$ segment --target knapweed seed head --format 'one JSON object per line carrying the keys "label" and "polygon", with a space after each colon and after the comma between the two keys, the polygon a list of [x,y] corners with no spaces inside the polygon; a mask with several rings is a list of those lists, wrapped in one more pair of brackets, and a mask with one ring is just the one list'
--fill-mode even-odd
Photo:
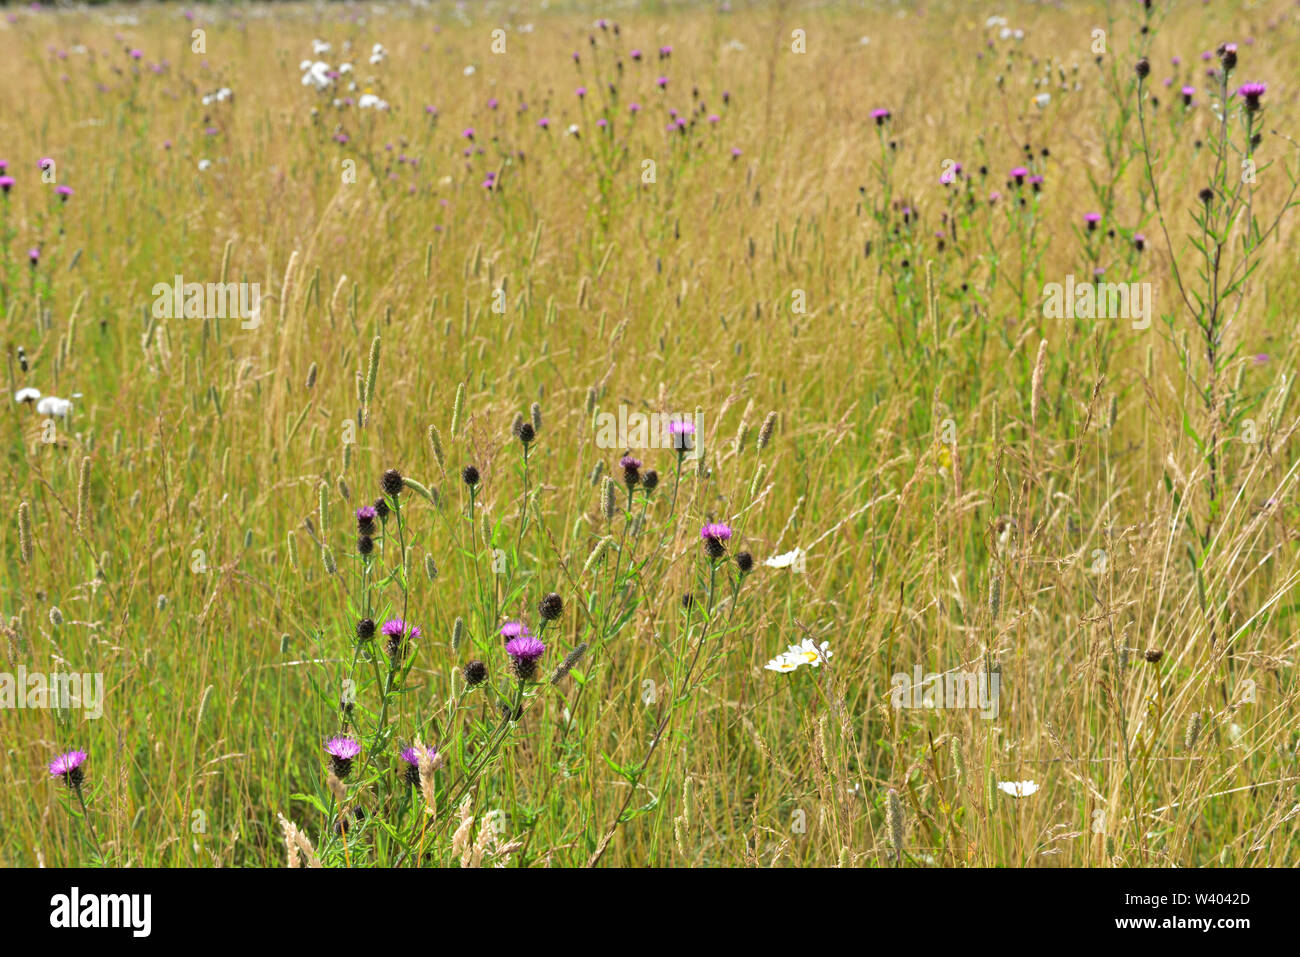
{"label": "knapweed seed head", "polygon": [[747,575],[753,570],[753,557],[751,553],[747,551],[740,551],[735,557],[736,564],[742,575]]}
{"label": "knapweed seed head", "polygon": [[375,631],[375,623],[373,619],[369,618],[362,618],[357,622],[355,632],[359,641],[367,641],[373,638]]}
{"label": "knapweed seed head", "polygon": [[479,685],[487,678],[487,666],[482,660],[472,660],[464,665],[463,669],[463,673],[467,686],[472,687]]}
{"label": "knapweed seed head", "polygon": [[386,521],[391,512],[391,510],[387,502],[383,497],[375,500],[372,506],[377,516],[381,523]]}
{"label": "knapweed seed head", "polygon": [[479,484],[480,476],[478,469],[472,465],[467,465],[462,472],[462,479],[467,487],[473,489]]}

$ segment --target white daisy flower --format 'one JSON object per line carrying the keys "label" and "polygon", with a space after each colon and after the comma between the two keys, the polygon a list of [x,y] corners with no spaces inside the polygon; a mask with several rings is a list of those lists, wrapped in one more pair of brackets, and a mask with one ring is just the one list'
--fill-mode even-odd
{"label": "white daisy flower", "polygon": [[800,663],[796,661],[791,660],[784,655],[780,655],[769,661],[765,666],[765,670],[770,670],[779,673],[788,673],[794,671],[799,667]]}
{"label": "white daisy flower", "polygon": [[797,547],[791,551],[766,559],[764,563],[766,566],[776,568],[784,568],[801,564],[801,559],[806,554],[801,548]]}
{"label": "white daisy flower", "polygon": [[1051,94],[1046,92],[1037,95],[1034,99],[1035,104],[1040,108],[1044,108],[1050,104],[1051,98]]}
{"label": "white daisy flower", "polygon": [[577,124],[570,124],[566,131],[567,135],[575,136],[579,135],[579,128]]}
{"label": "white daisy flower", "polygon": [[1003,792],[1017,798],[1029,796],[1033,794],[1039,789],[1039,785],[1031,780],[1026,781],[1012,782],[998,782],[998,788]]}
{"label": "white daisy flower", "polygon": [[331,45],[327,42],[317,39],[312,40],[313,54],[317,56],[327,53],[331,51]]}
{"label": "white daisy flower", "polygon": [[208,159],[201,159],[198,163],[198,170],[202,172],[210,168],[212,162]]}
{"label": "white daisy flower", "polygon": [[387,109],[389,105],[386,101],[375,95],[370,93],[364,93],[358,100],[357,104],[359,108],[364,109],[373,108],[379,110],[383,110]]}
{"label": "white daisy flower", "polygon": [[309,65],[302,79],[303,86],[312,86],[319,91],[326,89],[331,84],[331,79],[328,74],[330,69],[329,65],[323,61],[315,61]]}
{"label": "white daisy flower", "polygon": [[463,73],[466,77],[471,76],[476,72],[476,68],[473,65],[469,65],[464,68]]}
{"label": "white daisy flower", "polygon": [[14,396],[14,400],[19,403],[28,402],[35,402],[41,398],[41,394],[39,390],[29,387],[25,387],[17,391]]}
{"label": "white daisy flower", "polygon": [[816,667],[824,660],[828,660],[834,654],[829,649],[829,641],[824,641],[818,647],[812,639],[805,638],[800,645],[790,645],[786,657]]}
{"label": "white daisy flower", "polygon": [[40,399],[36,408],[38,414],[43,416],[66,417],[71,409],[72,401],[53,396],[47,396]]}

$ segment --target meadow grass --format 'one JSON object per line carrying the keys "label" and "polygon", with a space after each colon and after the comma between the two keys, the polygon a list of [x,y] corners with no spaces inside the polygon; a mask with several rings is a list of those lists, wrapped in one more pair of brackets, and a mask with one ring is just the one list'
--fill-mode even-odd
{"label": "meadow grass", "polygon": [[[7,15],[0,27],[0,153],[14,182],[0,202],[7,386],[72,400],[70,410],[8,400],[0,500],[0,614],[9,671],[103,674],[103,717],[76,708],[0,708],[0,862],[7,865],[326,866],[1144,866],[1289,865],[1300,857],[1296,650],[1295,227],[1297,12],[1293,3],[1140,5],[731,4],[730,9],[669,3],[601,9],[559,4],[117,7]],[[1046,285],[1104,279],[1151,284],[1152,321],[1045,315]],[[918,669],[997,678],[997,711],[893,706],[894,676]],[[157,308],[175,278],[258,287],[249,316]],[[696,457],[600,430],[620,410],[698,421]],[[499,630],[520,621],[547,646],[531,682],[516,679]],[[356,636],[364,617],[419,626],[404,648]],[[355,511],[382,497],[391,509],[360,556]],[[77,788],[46,765],[73,748],[88,752]],[[362,747],[347,769],[329,761],[325,742],[344,734]],[[1226,93],[1252,79],[1270,84],[1257,113]],[[625,453],[657,472],[657,488],[625,484]],[[788,673],[764,667],[792,644],[814,649]],[[1216,46],[1235,40],[1239,61],[1225,79]],[[732,530],[711,559],[705,523]],[[564,607],[549,621],[538,606],[552,592]]]}

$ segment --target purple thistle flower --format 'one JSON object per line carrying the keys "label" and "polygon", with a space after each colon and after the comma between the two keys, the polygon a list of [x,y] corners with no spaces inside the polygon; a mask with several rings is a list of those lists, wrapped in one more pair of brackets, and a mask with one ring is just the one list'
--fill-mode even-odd
{"label": "purple thistle flower", "polygon": [[1143,251],[1145,247],[1145,236],[1141,232],[1134,235],[1133,240],[1135,247],[1139,252]]}
{"label": "purple thistle flower", "polygon": [[84,773],[81,769],[81,765],[88,757],[87,751],[75,750],[58,756],[47,765],[51,777],[61,777],[69,788],[79,788],[84,779]]}
{"label": "purple thistle flower", "polygon": [[541,117],[537,122],[538,127],[545,129],[549,129],[549,118],[545,117]]}
{"label": "purple thistle flower", "polygon": [[507,645],[511,640],[522,637],[532,637],[527,625],[523,622],[515,621],[508,621],[500,628],[500,633]]}
{"label": "purple thistle flower", "polygon": [[669,81],[667,77],[660,75],[656,80],[656,84],[659,88],[663,89],[667,87]]}
{"label": "purple thistle flower", "polygon": [[732,537],[732,529],[724,523],[707,523],[702,527],[700,535],[705,544],[708,556],[715,561],[725,555],[725,543]]}
{"label": "purple thistle flower", "polygon": [[881,126],[892,117],[891,111],[887,108],[876,108],[871,111],[870,116],[875,122],[877,126]]}
{"label": "purple thistle flower", "polygon": [[1267,85],[1263,83],[1246,83],[1235,91],[1246,99],[1246,109],[1250,112],[1257,112],[1260,108],[1260,99],[1265,93],[1267,89]]}
{"label": "purple thistle flower", "polygon": [[422,750],[414,746],[410,746],[400,751],[400,758],[407,766],[404,772],[405,781],[411,786],[416,787],[420,786],[421,780],[419,766],[421,757],[426,753],[431,760],[437,757],[436,749],[428,748]]}
{"label": "purple thistle flower", "polygon": [[694,445],[693,439],[696,429],[694,422],[684,419],[670,421],[668,425],[668,433],[673,447],[682,455]]}
{"label": "purple thistle flower", "polygon": [[1084,220],[1090,232],[1095,230],[1101,219],[1101,214],[1094,212],[1089,212],[1084,214]]}
{"label": "purple thistle flower", "polygon": [[545,651],[545,644],[531,635],[522,635],[508,642],[505,647],[506,653],[510,656],[512,668],[517,678],[521,681],[531,680],[535,676],[537,663]]}
{"label": "purple thistle flower", "polygon": [[38,264],[41,254],[39,248],[33,247],[28,250],[28,254],[30,265],[34,267]]}
{"label": "purple thistle flower", "polygon": [[636,61],[640,61],[642,57],[642,51],[639,49],[634,49],[630,51],[630,56],[632,60]]}
{"label": "purple thistle flower", "polygon": [[1181,92],[1185,106],[1192,106],[1192,99],[1196,91],[1195,87],[1188,85],[1186,85],[1181,88]]}
{"label": "purple thistle flower", "polygon": [[587,90],[585,86],[579,86],[575,91],[575,95],[580,99],[585,97]]}
{"label": "purple thistle flower", "polygon": [[641,109],[640,103],[634,102],[629,105],[629,112],[633,114],[638,113]]}
{"label": "purple thistle flower", "polygon": [[60,185],[56,187],[56,194],[60,196],[63,201],[66,201],[72,195],[74,191],[70,186],[64,185]]}
{"label": "purple thistle flower", "polygon": [[472,127],[468,127],[463,130],[462,135],[463,137],[472,141],[474,138],[475,131]]}
{"label": "purple thistle flower", "polygon": [[328,741],[325,746],[325,750],[330,756],[331,771],[339,778],[344,779],[350,773],[352,761],[361,751],[360,744],[348,736],[336,736]]}
{"label": "purple thistle flower", "polygon": [[1009,175],[1016,185],[1022,185],[1028,174],[1028,170],[1022,166],[1017,166],[1010,171]]}
{"label": "purple thistle flower", "polygon": [[375,521],[377,517],[377,510],[372,506],[362,506],[356,510],[356,519],[359,532],[364,535],[372,535],[375,530]]}
{"label": "purple thistle flower", "polygon": [[8,194],[15,183],[15,179],[5,174],[4,176],[0,176],[0,189],[6,194]]}
{"label": "purple thistle flower", "polygon": [[408,640],[412,641],[417,639],[422,635],[419,626],[409,626],[403,619],[395,618],[385,622],[381,628],[381,633],[387,638],[386,649],[390,659],[395,662],[401,659],[404,647]]}

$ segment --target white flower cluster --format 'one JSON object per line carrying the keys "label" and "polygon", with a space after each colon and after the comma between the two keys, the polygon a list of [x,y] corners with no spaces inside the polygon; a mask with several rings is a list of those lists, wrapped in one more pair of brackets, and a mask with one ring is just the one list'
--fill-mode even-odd
{"label": "white flower cluster", "polygon": [[805,638],[801,644],[788,646],[787,651],[783,652],[766,664],[765,669],[780,673],[790,673],[805,664],[815,668],[834,655],[829,649],[829,642],[825,641],[819,646],[811,639]]}

